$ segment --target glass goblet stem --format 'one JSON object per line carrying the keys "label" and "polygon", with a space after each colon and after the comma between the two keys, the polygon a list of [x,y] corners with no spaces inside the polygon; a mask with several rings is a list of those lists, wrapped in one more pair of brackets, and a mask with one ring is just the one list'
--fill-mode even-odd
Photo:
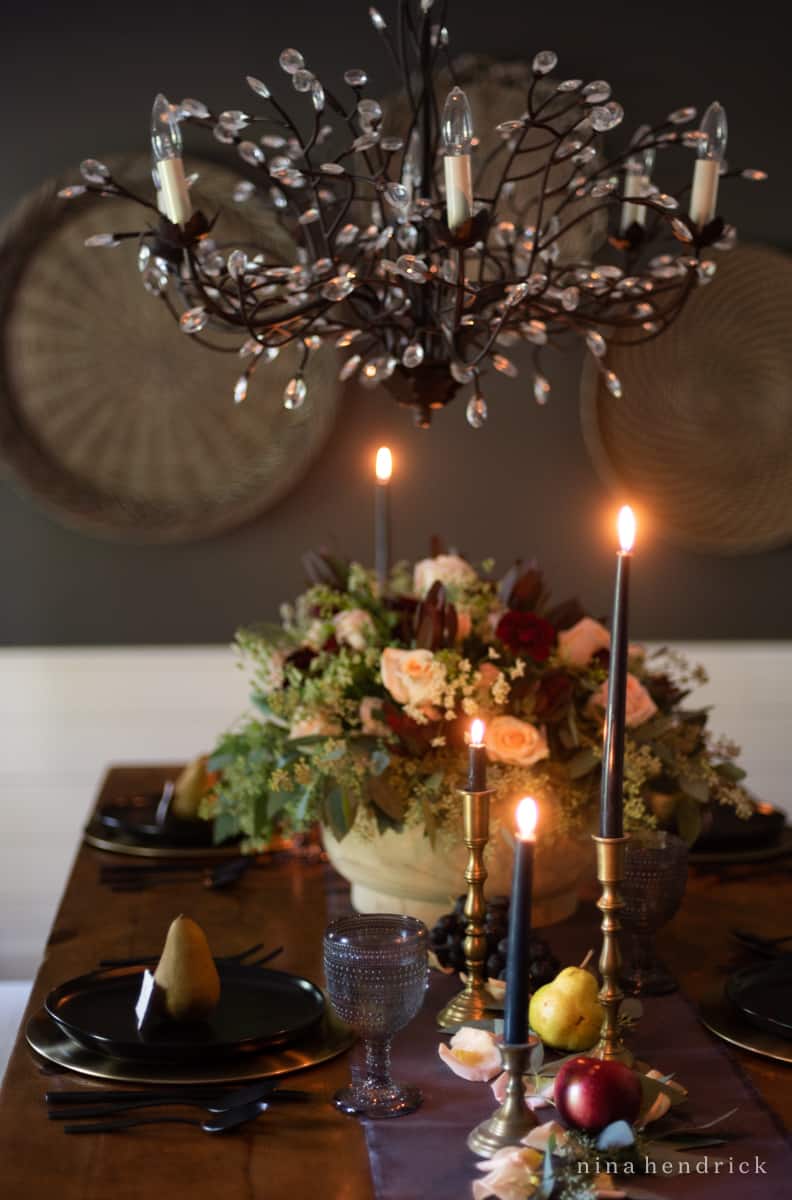
{"label": "glass goblet stem", "polygon": [[365,1085],[378,1089],[390,1087],[392,1083],[391,1076],[391,1047],[392,1039],[388,1037],[366,1039],[364,1044],[365,1062]]}

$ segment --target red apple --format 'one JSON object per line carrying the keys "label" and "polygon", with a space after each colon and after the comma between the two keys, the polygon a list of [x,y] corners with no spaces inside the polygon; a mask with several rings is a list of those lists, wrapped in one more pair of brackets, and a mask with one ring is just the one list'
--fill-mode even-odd
{"label": "red apple", "polygon": [[579,1056],[565,1063],[557,1074],[554,1087],[554,1099],[560,1115],[566,1124],[589,1133],[597,1133],[614,1121],[625,1120],[631,1125],[638,1116],[641,1104],[642,1090],[637,1075],[619,1062],[601,1060],[585,1056]]}

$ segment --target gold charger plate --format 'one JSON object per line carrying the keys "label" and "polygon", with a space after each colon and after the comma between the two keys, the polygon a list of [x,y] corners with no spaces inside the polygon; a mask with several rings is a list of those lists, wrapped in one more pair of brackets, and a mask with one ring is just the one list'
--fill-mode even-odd
{"label": "gold charger plate", "polygon": [[348,1049],[354,1041],[354,1033],[328,1010],[317,1030],[298,1044],[249,1057],[216,1064],[199,1066],[163,1065],[114,1059],[84,1047],[66,1035],[41,1009],[29,1021],[25,1031],[27,1043],[34,1053],[58,1067],[90,1077],[108,1081],[150,1085],[229,1084],[279,1076],[306,1069],[336,1057]]}
{"label": "gold charger plate", "polygon": [[240,857],[241,853],[239,844],[215,846],[193,847],[170,847],[140,844],[120,837],[116,839],[93,833],[89,824],[84,832],[83,840],[86,845],[110,853],[156,859],[191,859],[208,860]]}
{"label": "gold charger plate", "polygon": [[717,1037],[736,1047],[776,1061],[792,1064],[792,1041],[784,1039],[767,1031],[756,1028],[745,1021],[729,1002],[720,987],[699,1004],[699,1018],[706,1028]]}

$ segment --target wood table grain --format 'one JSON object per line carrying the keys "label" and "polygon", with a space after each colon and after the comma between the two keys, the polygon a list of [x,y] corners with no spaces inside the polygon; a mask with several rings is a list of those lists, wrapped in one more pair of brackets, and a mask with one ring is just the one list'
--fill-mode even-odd
{"label": "wood table grain", "polygon": [[[273,1106],[262,1118],[230,1137],[206,1137],[185,1126],[149,1127],[130,1134],[70,1137],[46,1117],[43,1094],[56,1083],[48,1069],[34,1061],[20,1032],[0,1094],[0,1196],[5,1200],[144,1200],[286,1200],[371,1200],[373,1193],[363,1133],[357,1122],[332,1109],[326,1099],[349,1078],[348,1055],[299,1074],[299,1086],[310,1091],[314,1099],[301,1106]],[[286,948],[277,965],[321,982],[321,938],[327,921],[323,866],[285,860],[251,871],[231,890],[207,891],[199,882],[165,885],[136,893],[114,893],[97,881],[101,863],[131,861],[81,846],[77,855],[34,986],[26,1020],[55,984],[93,968],[101,958],[139,955],[159,951],[171,918],[183,911],[200,923],[216,953],[232,953],[256,942]],[[176,771],[165,768],[114,768],[107,774],[99,799],[159,788]],[[59,1087],[83,1086],[78,1076],[57,1073]]]}
{"label": "wood table grain", "polygon": [[[253,1125],[227,1139],[204,1137],[186,1127],[147,1128],[138,1134],[68,1137],[46,1117],[42,1094],[53,1086],[79,1086],[80,1080],[63,1072],[54,1076],[30,1055],[21,1030],[0,1095],[0,1194],[4,1200],[128,1200],[218,1200],[373,1200],[373,1188],[362,1130],[356,1122],[337,1113],[326,1101],[349,1074],[347,1055],[300,1074],[299,1081],[315,1098],[297,1114],[290,1107],[274,1108]],[[216,953],[232,953],[254,942],[287,947],[278,964],[321,982],[321,939],[327,916],[324,868],[293,861],[278,862],[249,872],[232,890],[207,892],[197,882],[168,885],[133,894],[114,894],[98,883],[98,865],[120,859],[83,846],[78,852],[31,996],[28,1015],[37,1010],[50,987],[95,966],[99,959],[157,952],[171,918],[182,910],[202,924]],[[682,911],[660,936],[660,949],[691,999],[703,998],[714,983],[741,960],[728,931],[734,924],[771,934],[792,932],[792,875],[779,863],[762,870],[692,874]],[[792,1129],[792,1068],[743,1052],[732,1052],[767,1102]],[[112,768],[104,783],[99,799],[157,788],[176,768]]]}

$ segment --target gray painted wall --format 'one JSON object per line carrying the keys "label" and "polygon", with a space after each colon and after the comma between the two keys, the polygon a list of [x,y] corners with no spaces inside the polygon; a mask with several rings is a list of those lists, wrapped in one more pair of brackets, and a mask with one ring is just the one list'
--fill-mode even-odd
{"label": "gray painted wall", "polygon": [[[555,360],[553,402],[543,411],[510,380],[489,382],[490,426],[476,433],[467,427],[459,401],[426,434],[412,429],[410,417],[384,396],[349,394],[328,450],[293,494],[253,524],[221,538],[174,548],[121,546],[88,538],[62,528],[6,483],[0,484],[0,642],[7,644],[197,643],[227,640],[238,623],[273,614],[301,583],[299,551],[324,543],[358,557],[370,557],[371,459],[376,445],[387,440],[396,451],[395,550],[400,557],[424,554],[431,533],[440,533],[475,559],[493,554],[504,567],[517,551],[542,561],[560,599],[573,590],[598,614],[607,611],[612,567],[611,499],[597,480],[582,443],[578,418],[578,362]],[[151,97],[162,88],[172,96],[195,95],[220,108],[246,104],[245,73],[276,79],[275,59],[283,45],[298,45],[319,75],[362,64],[386,93],[392,77],[385,57],[369,33],[364,0],[291,0],[287,3],[171,3],[163,23],[161,4],[130,10],[128,29],[108,6],[74,1],[6,6],[2,14],[3,169],[0,173],[0,209],[5,212],[41,179],[91,155],[145,148]],[[538,6],[512,0],[451,1],[453,47],[515,54],[555,47],[564,75],[609,78],[632,126],[686,102],[702,106],[717,96],[730,112],[730,159],[767,168],[772,178],[764,187],[730,187],[728,210],[744,238],[789,248],[789,105],[788,44],[767,3],[753,3],[740,19],[725,6],[640,6],[623,0]],[[745,558],[721,558],[680,551],[647,530],[635,572],[635,634],[647,638],[792,637],[792,548]]]}

